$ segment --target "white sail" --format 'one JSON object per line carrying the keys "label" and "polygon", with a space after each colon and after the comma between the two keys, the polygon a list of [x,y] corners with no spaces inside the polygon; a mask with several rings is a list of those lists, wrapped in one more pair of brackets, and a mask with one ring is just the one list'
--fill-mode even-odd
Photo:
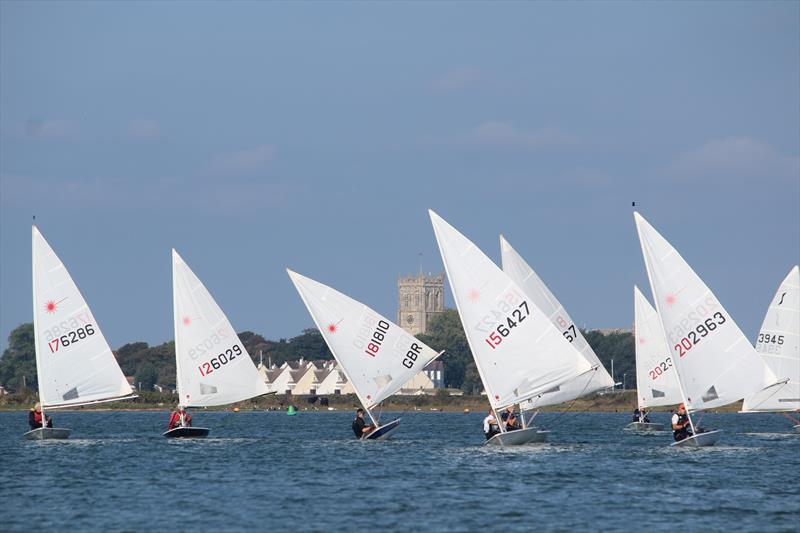
{"label": "white sail", "polygon": [[400,327],[365,305],[325,285],[287,269],[290,277],[332,353],[341,366],[348,380],[366,409],[372,408],[396,392],[439,354]]}
{"label": "white sail", "polygon": [[562,335],[545,315],[518,285],[469,240],[431,210],[430,215],[445,268],[471,350],[491,404],[496,409],[519,403],[557,387],[583,373],[591,370],[591,365]]}
{"label": "white sail", "polygon": [[500,238],[502,263],[503,270],[547,316],[553,324],[562,334],[582,355],[594,370],[583,374],[522,405],[522,409],[531,409],[570,401],[597,391],[613,387],[613,380],[600,361],[595,353],[565,309],[535,272],[501,234]]}
{"label": "white sail", "polygon": [[241,401],[270,392],[258,372],[250,356],[225,315],[208,291],[177,252],[173,248],[172,257],[175,346],[179,402],[185,406],[219,406]]}
{"label": "white sail", "polygon": [[673,360],[668,346],[664,336],[660,319],[656,311],[638,288],[634,287],[635,328],[634,332],[635,340],[635,355],[638,403],[639,407],[650,407],[679,404],[683,401],[678,384]]}
{"label": "white sail", "polygon": [[92,313],[64,265],[35,226],[32,227],[33,293],[35,345],[40,400],[44,408],[57,408],[116,400],[134,397],[133,391],[122,372]]}
{"label": "white sail", "polygon": [[800,409],[800,273],[798,266],[794,266],[779,287],[770,305],[757,338],[755,348],[777,379],[776,383],[745,399],[742,411],[792,411]]}
{"label": "white sail", "polygon": [[635,213],[636,224],[653,295],[673,361],[686,398],[687,408],[693,410],[714,408],[734,402],[776,381],[774,376],[758,355],[734,321],[715,296],[673,247],[639,214]]}

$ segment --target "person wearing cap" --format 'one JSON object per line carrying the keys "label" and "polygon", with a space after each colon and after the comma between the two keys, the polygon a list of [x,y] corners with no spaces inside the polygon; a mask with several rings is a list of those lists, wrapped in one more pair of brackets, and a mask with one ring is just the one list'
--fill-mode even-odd
{"label": "person wearing cap", "polygon": [[496,419],[491,409],[488,414],[483,421],[483,430],[487,441],[495,435],[500,433],[500,429]]}
{"label": "person wearing cap", "polygon": [[191,423],[192,417],[185,410],[183,406],[179,405],[171,414],[168,423],[168,430],[174,429],[178,427],[191,427]]}
{"label": "person wearing cap", "polygon": [[[34,406],[29,412],[28,419],[29,426],[31,430],[37,429],[42,427],[42,416],[41,405],[38,401]],[[46,416],[46,427],[52,428],[52,420],[50,416]]]}
{"label": "person wearing cap", "polygon": [[364,409],[358,408],[356,412],[356,417],[352,423],[352,427],[355,437],[359,439],[366,437],[375,427],[371,424],[367,424],[364,418]]}
{"label": "person wearing cap", "polygon": [[693,435],[691,429],[691,425],[686,411],[685,404],[681,403],[678,408],[678,410],[672,417],[671,424],[673,431],[674,441],[681,441]]}

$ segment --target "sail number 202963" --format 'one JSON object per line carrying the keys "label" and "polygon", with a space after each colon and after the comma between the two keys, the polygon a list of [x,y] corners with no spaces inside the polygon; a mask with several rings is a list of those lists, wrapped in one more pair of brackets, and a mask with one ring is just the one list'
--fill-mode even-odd
{"label": "sail number 202963", "polygon": [[680,357],[684,357],[694,346],[700,343],[702,338],[707,336],[717,329],[718,327],[726,322],[725,316],[720,312],[716,312],[709,318],[697,325],[694,329],[689,331],[686,337],[683,337],[678,343],[674,345],[673,349],[677,351]]}

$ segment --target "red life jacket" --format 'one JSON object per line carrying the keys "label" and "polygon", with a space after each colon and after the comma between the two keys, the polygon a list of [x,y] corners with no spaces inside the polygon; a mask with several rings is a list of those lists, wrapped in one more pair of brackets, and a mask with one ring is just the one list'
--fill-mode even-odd
{"label": "red life jacket", "polygon": [[42,415],[41,411],[34,411],[34,419],[37,423],[41,424],[42,422]]}

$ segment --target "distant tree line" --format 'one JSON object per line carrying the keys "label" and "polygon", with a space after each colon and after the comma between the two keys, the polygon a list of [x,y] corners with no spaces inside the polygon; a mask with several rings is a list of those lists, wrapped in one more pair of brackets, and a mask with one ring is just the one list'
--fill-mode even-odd
{"label": "distant tree line", "polygon": [[[436,350],[446,350],[441,359],[444,364],[444,382],[447,387],[462,389],[466,394],[478,394],[483,388],[457,312],[452,309],[448,309],[432,318],[427,333],[417,337]],[[150,347],[145,341],[125,344],[114,352],[125,376],[133,376],[137,387],[141,384],[142,390],[152,390],[155,384],[174,388],[176,372],[174,341]],[[248,331],[237,334],[256,364],[262,356],[265,365],[269,362],[279,366],[286,361],[292,361],[300,358],[329,360],[333,357],[317,329],[305,329],[300,335],[287,339],[269,340],[258,334]],[[17,392],[26,387],[32,390],[37,389],[33,326],[29,323],[18,327],[10,333],[7,348],[0,359],[0,384],[10,391]],[[604,335],[596,331],[583,331],[584,335],[605,367],[610,371],[613,358],[616,380],[622,382],[624,375],[627,388],[635,388],[634,342],[631,333],[615,333]]]}

